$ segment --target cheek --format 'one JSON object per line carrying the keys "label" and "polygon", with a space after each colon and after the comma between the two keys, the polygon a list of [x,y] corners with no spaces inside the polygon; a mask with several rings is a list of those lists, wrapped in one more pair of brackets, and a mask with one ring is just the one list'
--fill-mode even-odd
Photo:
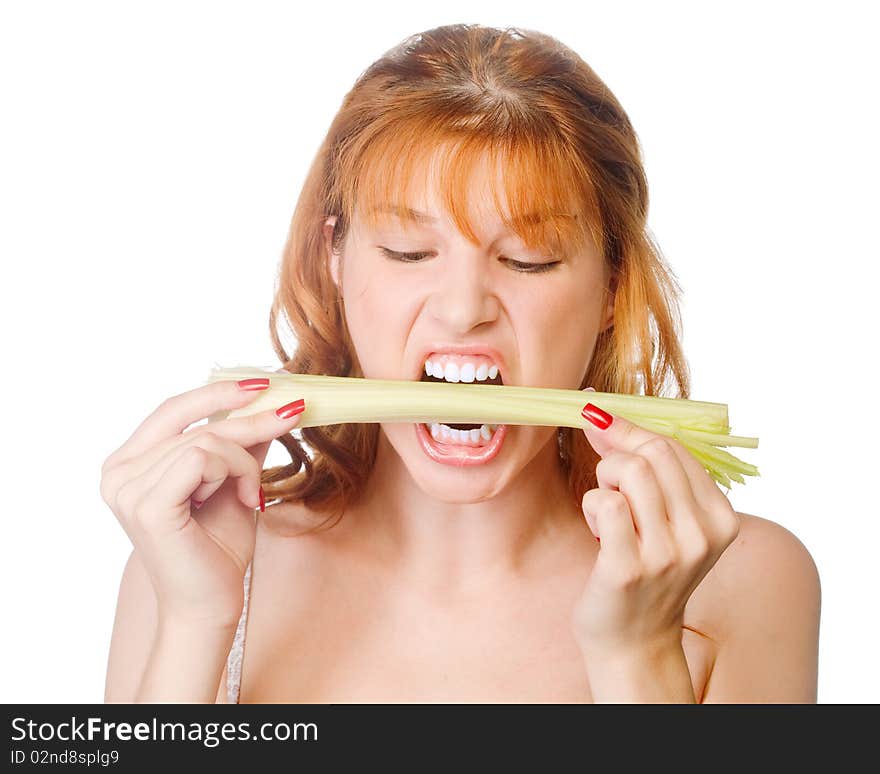
{"label": "cheek", "polygon": [[534,353],[538,371],[534,371],[530,380],[542,386],[577,389],[589,364],[598,331],[596,301],[582,294],[566,293],[547,298],[524,300],[518,309],[521,313],[519,319],[526,322],[528,330],[520,329],[517,338],[528,351]]}
{"label": "cheek", "polygon": [[382,260],[360,255],[346,267],[346,274],[344,278],[344,295],[346,303],[352,314],[366,321],[391,318],[399,316],[413,294],[412,282],[407,280],[406,276],[394,271]]}
{"label": "cheek", "polygon": [[366,266],[364,271],[352,272],[344,278],[344,309],[347,326],[365,377],[370,378],[400,378],[401,357],[407,333],[411,325],[411,294],[391,272],[383,272],[379,269],[371,273]]}
{"label": "cheek", "polygon": [[386,316],[392,313],[393,305],[388,303],[389,299],[396,298],[396,289],[390,281],[367,260],[358,258],[347,266],[344,281],[344,303],[352,334],[359,333],[365,326],[369,329]]}

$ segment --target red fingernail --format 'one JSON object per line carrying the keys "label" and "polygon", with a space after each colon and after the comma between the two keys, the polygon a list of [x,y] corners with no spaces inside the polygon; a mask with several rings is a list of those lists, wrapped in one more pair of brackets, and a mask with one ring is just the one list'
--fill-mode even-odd
{"label": "red fingernail", "polygon": [[259,491],[259,506],[261,512],[265,512],[265,499],[263,490],[261,485]]}
{"label": "red fingernail", "polygon": [[598,542],[600,542],[600,539],[597,535],[596,540]]}
{"label": "red fingernail", "polygon": [[611,415],[591,403],[587,403],[582,410],[582,416],[587,419],[600,429],[607,429],[611,424],[613,419]]}
{"label": "red fingernail", "polygon": [[204,503],[204,501],[200,501],[193,499],[192,498],[191,502],[193,506],[197,509],[201,508]]}
{"label": "red fingernail", "polygon": [[262,390],[267,389],[270,385],[270,380],[267,378],[250,378],[237,381],[238,387],[245,391]]}
{"label": "red fingernail", "polygon": [[301,399],[285,405],[277,409],[275,412],[278,417],[282,419],[288,419],[304,411],[304,399]]}

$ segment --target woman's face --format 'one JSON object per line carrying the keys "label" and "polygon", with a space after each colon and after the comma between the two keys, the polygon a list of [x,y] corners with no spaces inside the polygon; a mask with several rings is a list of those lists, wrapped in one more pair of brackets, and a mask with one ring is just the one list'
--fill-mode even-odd
{"label": "woman's face", "polygon": [[[613,307],[604,294],[607,278],[601,257],[594,248],[539,271],[538,264],[556,262],[559,257],[528,249],[514,233],[506,231],[494,210],[478,210],[471,219],[481,241],[477,247],[466,239],[439,208],[429,181],[425,195],[408,205],[434,219],[403,228],[401,220],[392,215],[373,230],[355,213],[340,254],[331,256],[331,272],[341,291],[346,321],[365,378],[419,380],[426,374],[427,359],[448,379],[477,380],[496,365],[505,385],[578,389],[589,365],[598,333],[611,322]],[[507,425],[493,432],[488,427],[456,442],[439,427],[436,441],[426,424],[383,423],[381,431],[423,493],[445,502],[477,502],[494,496],[532,462],[558,465],[556,427]],[[492,202],[491,192],[484,187],[473,194],[471,202]],[[453,353],[456,346],[473,347],[467,354]],[[334,218],[324,228],[328,241]],[[425,253],[407,259],[402,253]]]}

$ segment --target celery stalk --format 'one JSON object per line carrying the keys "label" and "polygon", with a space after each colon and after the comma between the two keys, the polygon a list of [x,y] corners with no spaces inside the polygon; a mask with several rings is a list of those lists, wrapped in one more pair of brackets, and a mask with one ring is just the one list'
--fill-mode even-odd
{"label": "celery stalk", "polygon": [[300,416],[298,428],[347,423],[409,423],[422,422],[514,424],[582,429],[586,420],[580,415],[584,404],[590,402],[652,432],[675,438],[687,448],[717,482],[729,488],[731,479],[744,484],[743,475],[760,476],[757,468],[740,460],[718,446],[757,448],[758,438],[730,435],[727,404],[680,399],[601,392],[518,386],[369,379],[277,372],[246,366],[223,368],[218,366],[209,373],[208,382],[268,376],[271,386],[246,406],[214,418],[248,416],[301,398],[305,398],[305,410]]}

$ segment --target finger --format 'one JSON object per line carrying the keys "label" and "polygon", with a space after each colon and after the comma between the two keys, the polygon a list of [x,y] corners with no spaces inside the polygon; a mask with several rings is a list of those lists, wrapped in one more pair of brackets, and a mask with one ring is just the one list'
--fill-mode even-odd
{"label": "finger", "polygon": [[[216,422],[190,431],[186,434],[209,431],[232,441],[245,448],[249,448],[287,433],[298,424],[305,409],[304,399],[298,399],[276,409],[270,409],[246,416]],[[297,412],[287,417],[278,417],[277,410],[284,413]]]}
{"label": "finger", "polygon": [[695,498],[703,508],[723,507],[718,498],[726,498],[702,465],[679,440],[649,431],[617,415],[613,415],[594,404],[590,403],[585,405],[583,412],[584,421],[583,429],[588,442],[602,458],[613,451],[625,451],[634,452],[638,447],[654,438],[666,438],[679,460],[688,479]]}
{"label": "finger", "polygon": [[221,456],[196,446],[191,446],[178,452],[173,464],[157,466],[125,487],[136,487],[143,492],[132,509],[132,513],[148,531],[174,531],[183,529],[192,516],[190,501],[191,493],[204,481],[223,481],[229,474],[228,464]]}
{"label": "finger", "polygon": [[597,481],[602,489],[617,489],[626,498],[639,541],[641,555],[649,559],[665,556],[674,548],[674,537],[670,527],[664,495],[650,461],[640,455],[617,452],[603,458],[596,466]]}
{"label": "finger", "polygon": [[651,466],[665,503],[667,519],[672,523],[688,518],[691,511],[697,505],[688,474],[685,470],[681,460],[673,447],[670,439],[660,435],[655,435],[636,448],[635,453],[646,460]]}
{"label": "finger", "polygon": [[699,471],[693,471],[698,481],[701,474],[715,486],[702,467],[678,441],[659,435],[638,447],[637,452],[650,461],[655,471],[657,480],[663,490],[667,508],[667,515],[682,556],[699,559],[718,542],[726,540],[738,521],[735,517],[731,518],[732,508],[725,497],[722,506],[709,508],[702,504],[705,498],[699,498],[695,495],[691,477],[686,470],[686,464],[690,459],[699,466]]}
{"label": "finger", "polygon": [[687,476],[695,499],[704,509],[709,510],[719,507],[723,508],[728,501],[718,485],[702,465],[679,440],[672,438],[666,438],[668,443],[678,458]]}
{"label": "finger", "polygon": [[599,488],[588,490],[582,498],[582,508],[589,527],[595,536],[601,543],[601,552],[611,560],[623,563],[627,567],[639,561],[639,552],[638,541],[632,516],[627,500],[621,493],[611,490]]}
{"label": "finger", "polygon": [[614,415],[592,402],[586,403],[582,410],[583,424],[583,429],[589,443],[602,458],[613,451],[633,452],[635,448],[655,435],[618,415]]}
{"label": "finger", "polygon": [[655,477],[662,491],[666,507],[666,513],[674,540],[678,547],[679,554],[689,554],[692,548],[699,552],[699,546],[706,541],[701,505],[694,495],[690,480],[679,456],[674,449],[672,439],[657,435],[637,448],[637,453],[649,461],[655,472]]}
{"label": "finger", "polygon": [[260,495],[262,463],[256,460],[247,450],[240,447],[235,442],[226,440],[220,436],[214,436],[208,444],[202,438],[195,444],[220,456],[227,464],[227,475],[219,480],[204,481],[191,495],[191,499],[200,507],[213,496],[227,480],[234,480],[235,495],[242,504],[255,509],[260,507]]}
{"label": "finger", "polygon": [[134,458],[163,441],[180,434],[192,424],[216,412],[243,407],[253,400],[262,390],[253,388],[255,384],[253,380],[245,380],[244,388],[236,380],[223,380],[193,389],[167,399],[159,406],[139,425],[128,439],[105,461],[105,468]]}
{"label": "finger", "polygon": [[267,454],[271,444],[271,441],[267,441],[247,448],[246,450],[250,455],[254,457],[262,469],[264,465]]}
{"label": "finger", "polygon": [[[203,434],[209,434],[227,439],[246,449],[254,447],[264,449],[258,462],[262,464],[271,441],[293,429],[299,422],[304,411],[304,399],[300,399],[275,409],[268,409],[249,416],[223,420],[191,429],[171,440],[161,451],[163,455],[167,450],[189,445]],[[290,415],[279,416],[278,411]]]}
{"label": "finger", "polygon": [[252,447],[260,450],[258,462],[261,468],[270,444],[272,440],[294,428],[301,418],[301,412],[287,418],[280,418],[272,408],[257,414],[232,420],[225,420],[191,429],[180,435],[167,439],[134,459],[118,463],[104,473],[105,482],[104,487],[112,491],[117,482],[123,482],[143,473],[154,465],[160,459],[177,450],[191,445],[204,434],[222,437],[248,449]]}
{"label": "finger", "polygon": [[[261,466],[249,453],[231,441],[211,433],[204,433],[184,449],[176,448],[169,451],[144,474],[143,479],[146,487],[155,487],[170,468],[184,464],[190,449],[198,449],[209,455],[205,462],[211,465],[203,470],[199,479],[186,477],[185,481],[194,481],[193,487],[185,493],[173,492],[168,495],[174,499],[167,501],[169,509],[193,499],[204,502],[229,478],[238,479],[236,486],[238,499],[248,507],[258,508]],[[216,460],[222,461],[222,467]]]}

